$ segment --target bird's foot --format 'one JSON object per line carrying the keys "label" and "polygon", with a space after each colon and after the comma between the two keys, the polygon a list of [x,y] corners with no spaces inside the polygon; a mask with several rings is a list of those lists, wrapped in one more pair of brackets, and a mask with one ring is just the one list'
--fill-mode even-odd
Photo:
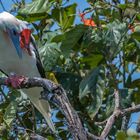
{"label": "bird's foot", "polygon": [[5,85],[10,85],[14,88],[20,88],[22,83],[24,82],[26,78],[24,76],[20,76],[15,74],[14,75],[10,75],[5,82],[7,84]]}

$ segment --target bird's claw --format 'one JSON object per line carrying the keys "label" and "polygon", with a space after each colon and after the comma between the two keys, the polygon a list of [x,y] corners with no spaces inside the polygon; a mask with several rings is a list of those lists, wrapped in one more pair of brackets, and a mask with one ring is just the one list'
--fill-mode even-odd
{"label": "bird's claw", "polygon": [[13,74],[15,75],[10,75],[6,80],[6,82],[5,80],[6,85],[10,85],[14,88],[20,88],[22,83],[25,81],[25,78],[26,77],[17,75]]}

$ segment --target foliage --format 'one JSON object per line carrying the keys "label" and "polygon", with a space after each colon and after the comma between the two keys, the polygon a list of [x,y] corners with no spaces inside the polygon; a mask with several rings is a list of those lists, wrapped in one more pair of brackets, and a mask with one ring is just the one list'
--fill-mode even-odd
{"label": "foliage", "polygon": [[[140,67],[139,62],[140,64],[140,13],[139,15],[140,2],[136,0],[135,1],[127,0],[124,1],[114,0],[109,1],[105,0],[86,0],[90,5],[90,7],[84,10],[82,13],[90,15],[89,19],[94,21],[94,25],[87,23],[88,18],[82,19],[83,24],[79,23],[75,24],[78,18],[76,9],[77,3],[69,4],[69,0],[33,0],[30,4],[23,1],[17,4],[18,8],[17,17],[23,20],[23,19],[31,23],[34,31],[33,33],[39,47],[40,55],[45,68],[46,72],[53,72],[58,82],[67,90],[67,94],[72,105],[78,113],[86,129],[92,133],[99,135],[103,129],[103,126],[96,125],[96,122],[101,122],[105,120],[110,116],[114,109],[114,89],[118,89],[121,101],[121,108],[125,108],[130,107],[132,103],[136,105],[140,103],[140,78],[134,79],[134,75],[139,72]],[[46,127],[42,117],[32,106],[29,100],[20,98],[15,94],[14,100],[10,94],[11,88],[5,95],[5,90],[1,87],[1,94],[4,99],[0,106],[0,123],[2,127],[0,129],[2,138],[14,138],[19,137],[28,139],[31,132],[33,131],[38,134],[51,140],[56,139],[69,139],[71,136],[68,131],[64,117],[60,110],[52,105],[53,111],[53,117],[56,128],[58,131],[58,136],[54,136]],[[113,136],[118,139],[138,139],[138,135],[132,136],[121,131],[117,131],[121,128],[122,120],[120,117],[113,127],[112,131],[109,133],[108,137],[110,140]],[[36,111],[36,118],[33,119],[34,115]],[[15,129],[19,132],[17,134]]]}

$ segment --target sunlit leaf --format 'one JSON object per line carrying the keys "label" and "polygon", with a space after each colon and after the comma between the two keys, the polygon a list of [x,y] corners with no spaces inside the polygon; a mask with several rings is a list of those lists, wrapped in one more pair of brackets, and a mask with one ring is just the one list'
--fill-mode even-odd
{"label": "sunlit leaf", "polygon": [[134,32],[132,35],[133,38],[139,40],[140,42],[140,31],[136,31],[138,32]]}
{"label": "sunlit leaf", "polygon": [[24,20],[26,19],[27,20],[31,22],[32,21],[40,20],[41,19],[46,17],[47,15],[48,17],[48,12],[50,12],[50,9],[53,3],[54,2],[49,2],[49,0],[35,0],[30,3],[26,5],[25,6],[25,7],[20,9],[18,12],[19,16],[18,14],[18,17]]}
{"label": "sunlit leaf", "polygon": [[124,139],[125,140],[126,136],[126,133],[122,131],[118,131],[117,134],[117,138],[116,136],[117,140],[121,140]]}
{"label": "sunlit leaf", "polygon": [[58,44],[54,43],[47,43],[39,49],[40,54],[42,62],[43,62],[45,70],[49,71],[53,69],[53,68],[56,64],[56,61],[57,63],[59,56],[60,58],[60,49],[58,48],[60,48]]}
{"label": "sunlit leaf", "polygon": [[12,101],[8,106],[6,109],[6,111],[3,118],[4,118],[4,120],[9,127],[13,121],[14,120],[16,116],[17,106],[18,105],[16,101]]}
{"label": "sunlit leaf", "polygon": [[119,4],[118,7],[124,10],[127,8],[127,4]]}
{"label": "sunlit leaf", "polygon": [[62,7],[58,9],[59,8],[54,8],[52,11],[52,15],[53,19],[57,21],[59,25],[62,29],[62,30],[66,31],[65,30],[73,25],[75,17],[76,9],[77,4],[75,2],[74,4],[64,7]]}

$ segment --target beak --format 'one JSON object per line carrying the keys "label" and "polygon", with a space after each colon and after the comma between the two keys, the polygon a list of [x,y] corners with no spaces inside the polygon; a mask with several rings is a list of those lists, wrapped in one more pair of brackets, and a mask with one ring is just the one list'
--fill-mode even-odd
{"label": "beak", "polygon": [[20,33],[20,47],[28,51],[29,54],[31,54],[30,48],[29,48],[31,37],[31,30],[29,29],[25,29],[21,31],[23,32]]}

